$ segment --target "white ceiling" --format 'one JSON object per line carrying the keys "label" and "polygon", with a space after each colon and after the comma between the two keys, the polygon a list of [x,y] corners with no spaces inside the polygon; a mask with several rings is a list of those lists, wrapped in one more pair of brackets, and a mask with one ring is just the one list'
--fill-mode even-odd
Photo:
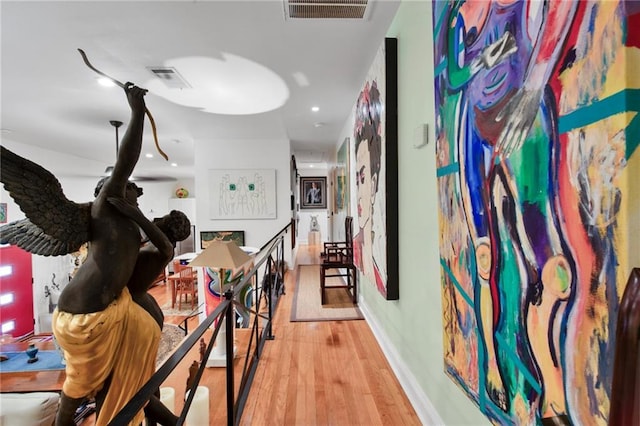
{"label": "white ceiling", "polygon": [[[154,87],[153,76],[146,67],[164,65],[177,58],[198,57],[221,60],[232,55],[266,68],[279,76],[290,93],[284,105],[272,111],[247,115],[214,114],[171,102],[150,90],[146,104],[156,120],[160,145],[170,158],[168,163],[157,154],[148,126],[141,157],[135,172],[139,175],[166,175],[182,178],[193,176],[193,141],[247,138],[290,139],[299,164],[326,161],[337,141],[371,62],[392,20],[399,3],[391,0],[370,0],[365,19],[286,19],[284,0],[244,1],[68,1],[2,1],[0,5],[1,29],[1,116],[2,140],[17,142],[80,156],[77,167],[50,171],[59,176],[99,175],[115,158],[115,133],[108,120],[124,120],[121,138],[130,114],[122,89],[100,87],[96,81],[97,75],[84,64],[77,48],[83,49],[95,67],[122,82],[131,81],[144,87]],[[295,77],[305,76],[309,86],[300,86]],[[244,81],[253,82],[251,73],[244,75]],[[156,154],[152,159],[144,158],[145,153]],[[315,105],[321,109],[315,113],[310,110]],[[96,170],[96,161],[105,164]]]}

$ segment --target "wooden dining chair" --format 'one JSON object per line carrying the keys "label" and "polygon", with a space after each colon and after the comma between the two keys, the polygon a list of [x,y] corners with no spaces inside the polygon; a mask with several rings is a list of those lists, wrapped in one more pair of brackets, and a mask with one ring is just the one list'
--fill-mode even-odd
{"label": "wooden dining chair", "polygon": [[[353,217],[347,216],[345,219],[345,241],[339,242],[328,242],[323,245],[324,250],[321,254],[320,277],[321,304],[326,304],[325,290],[333,288],[345,288],[350,291],[353,303],[357,305],[357,274],[354,262],[352,221]],[[330,277],[337,277],[346,278],[346,283],[330,285],[325,280]]]}
{"label": "wooden dining chair", "polygon": [[172,264],[172,273],[177,273],[186,268],[186,266],[180,263],[182,262],[178,259],[173,259]]}
{"label": "wooden dining chair", "polygon": [[185,303],[187,300],[187,296],[191,295],[190,296],[191,302],[191,309],[193,310],[195,306],[196,302],[197,294],[197,281],[195,272],[192,268],[188,267],[183,267],[179,272],[180,278],[177,284],[177,289],[178,309],[181,310],[182,297],[185,296]]}
{"label": "wooden dining chair", "polygon": [[609,426],[623,426],[635,424],[640,424],[640,365],[638,361],[640,357],[640,308],[640,268],[633,268],[629,277],[621,299],[617,315],[617,321],[616,336],[614,348],[612,382],[611,388],[610,409],[608,422]]}

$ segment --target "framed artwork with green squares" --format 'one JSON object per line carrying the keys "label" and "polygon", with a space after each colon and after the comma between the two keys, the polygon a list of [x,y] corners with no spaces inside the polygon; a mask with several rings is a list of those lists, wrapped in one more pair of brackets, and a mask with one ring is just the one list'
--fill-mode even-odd
{"label": "framed artwork with green squares", "polygon": [[276,219],[276,169],[213,169],[209,171],[210,219]]}

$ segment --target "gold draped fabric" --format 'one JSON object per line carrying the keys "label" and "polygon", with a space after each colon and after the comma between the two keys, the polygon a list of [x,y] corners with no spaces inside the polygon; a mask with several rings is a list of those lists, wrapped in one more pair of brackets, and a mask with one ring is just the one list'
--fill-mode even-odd
{"label": "gold draped fabric", "polygon": [[[155,363],[161,332],[157,324],[145,310],[132,301],[129,291],[126,287],[119,297],[103,311],[86,314],[72,314],[55,310],[53,317],[53,332],[64,353],[66,361],[66,377],[62,390],[70,398],[91,397],[101,390],[106,380],[111,375],[110,387],[96,422],[97,426],[106,425],[126,404],[148,380],[155,371]],[[141,409],[129,424],[138,425],[142,422],[144,414]]]}

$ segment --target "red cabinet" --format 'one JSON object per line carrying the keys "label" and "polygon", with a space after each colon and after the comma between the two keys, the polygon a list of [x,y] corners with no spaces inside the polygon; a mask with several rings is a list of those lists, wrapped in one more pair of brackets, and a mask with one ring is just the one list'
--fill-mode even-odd
{"label": "red cabinet", "polygon": [[0,334],[10,334],[16,338],[34,332],[33,284],[32,275],[32,255],[16,246],[5,246],[0,248]]}

